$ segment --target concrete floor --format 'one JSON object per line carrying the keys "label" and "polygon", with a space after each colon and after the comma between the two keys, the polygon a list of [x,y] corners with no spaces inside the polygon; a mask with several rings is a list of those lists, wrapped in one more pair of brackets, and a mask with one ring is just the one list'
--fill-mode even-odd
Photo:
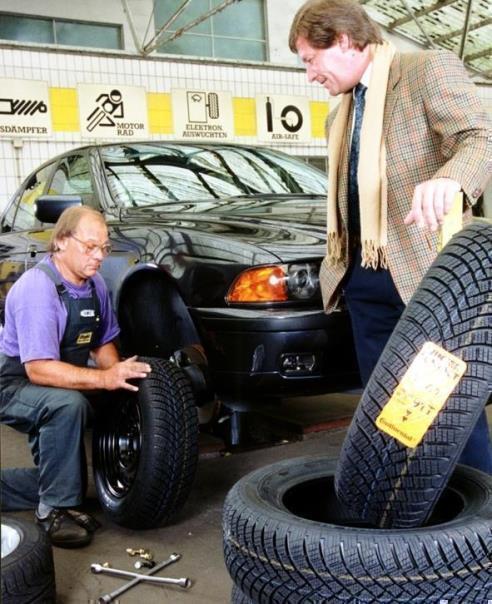
{"label": "concrete floor", "polygon": [[[229,602],[232,584],[223,561],[221,527],[222,504],[228,491],[237,480],[252,470],[283,459],[309,455],[324,454],[328,457],[336,457],[358,397],[349,393],[305,399],[295,399],[282,406],[269,408],[269,415],[275,425],[283,422],[292,429],[288,439],[300,439],[240,452],[227,453],[221,442],[205,437],[202,442],[198,471],[190,497],[182,511],[170,526],[147,531],[133,531],[119,527],[104,518],[95,495],[93,485],[89,483],[89,498],[86,507],[102,524],[89,547],[77,550],[54,549],[58,604],[85,604],[96,602],[98,597],[115,589],[127,580],[90,573],[90,563],[109,561],[113,567],[133,570],[133,560],[125,552],[127,547],[151,549],[157,561],[166,559],[173,551],[182,554],[181,560],[159,573],[163,576],[190,577],[193,586],[187,591],[176,587],[139,585],[122,596],[119,601],[129,604],[171,603],[176,604],[225,604]],[[25,436],[3,426],[0,431],[1,439],[1,467],[19,467],[32,465]],[[32,512],[19,512],[13,515],[32,520]]]}
{"label": "concrete floor", "polygon": [[[102,524],[90,546],[77,550],[54,549],[58,604],[92,604],[98,597],[112,591],[126,580],[90,573],[90,563],[109,561],[113,567],[133,570],[133,560],[125,552],[127,547],[151,549],[157,561],[166,559],[173,551],[182,554],[181,560],[161,572],[161,576],[188,577],[192,580],[192,587],[186,591],[176,587],[146,586],[140,585],[124,594],[118,601],[128,604],[227,604],[230,600],[232,584],[223,561],[222,551],[221,518],[223,501],[228,491],[237,480],[254,469],[288,458],[323,454],[329,457],[337,457],[345,432],[358,399],[357,395],[342,393],[304,399],[294,399],[280,407],[271,407],[267,412],[274,425],[281,423],[291,427],[290,440],[242,452],[228,452],[220,441],[205,436],[201,438],[201,454],[196,478],[188,501],[172,525],[148,531],[133,531],[119,527],[104,518],[95,495],[93,484],[89,484],[89,497],[86,507]],[[1,467],[19,467],[31,465],[30,456],[24,436],[2,425],[1,430]],[[32,520],[32,512],[19,512],[13,515]],[[492,405],[486,409],[492,426]],[[90,451],[90,433],[87,434],[87,450]]]}

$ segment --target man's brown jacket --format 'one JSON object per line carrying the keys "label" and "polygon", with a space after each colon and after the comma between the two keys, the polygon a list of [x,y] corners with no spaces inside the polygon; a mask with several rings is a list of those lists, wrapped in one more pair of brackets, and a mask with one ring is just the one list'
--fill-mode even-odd
{"label": "man's brown jacket", "polygon": [[[470,208],[482,194],[492,171],[492,131],[490,118],[480,103],[475,86],[471,81],[457,56],[447,51],[424,51],[405,54],[396,53],[391,65],[384,113],[383,132],[387,155],[388,203],[388,259],[389,269],[403,301],[407,303],[437,253],[438,233],[420,229],[415,225],[405,226],[403,220],[410,210],[415,186],[429,179],[443,177],[454,179],[461,184],[466,202],[465,222],[471,216]],[[349,246],[345,244],[345,264],[331,268],[324,259],[320,275],[325,310],[329,312],[336,304],[340,290],[339,285],[344,275],[349,259]],[[348,212],[348,169],[349,145],[346,137],[340,163],[338,176],[338,216],[346,243]],[[327,133],[334,117],[335,111],[328,119]]]}

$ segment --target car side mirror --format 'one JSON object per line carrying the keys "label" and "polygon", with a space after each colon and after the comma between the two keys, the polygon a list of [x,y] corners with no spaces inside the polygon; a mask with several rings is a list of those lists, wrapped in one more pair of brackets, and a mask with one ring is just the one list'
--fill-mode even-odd
{"label": "car side mirror", "polygon": [[82,198],[78,195],[43,195],[38,197],[35,203],[35,215],[38,220],[43,223],[56,223],[59,217],[64,210],[70,207],[82,205]]}

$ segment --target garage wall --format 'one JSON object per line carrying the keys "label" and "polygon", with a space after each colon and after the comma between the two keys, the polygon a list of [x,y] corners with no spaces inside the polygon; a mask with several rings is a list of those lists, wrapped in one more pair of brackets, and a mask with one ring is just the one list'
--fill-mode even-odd
{"label": "garage wall", "polygon": [[[53,132],[48,138],[0,137],[0,211],[25,176],[41,162],[69,148],[91,141],[81,136],[77,94],[77,84],[100,84],[110,86],[138,86],[144,88],[147,107],[150,139],[175,139],[171,99],[172,89],[191,88],[230,92],[232,97],[235,142],[258,143],[257,132],[255,97],[260,94],[299,96],[308,99],[312,139],[306,144],[279,144],[279,148],[298,155],[324,157],[326,152],[323,125],[328,112],[338,100],[327,98],[323,88],[307,83],[305,72],[287,46],[288,33],[293,14],[304,0],[284,0],[281,4],[276,0],[266,0],[266,10],[270,63],[247,64],[230,61],[194,60],[158,55],[143,59],[137,55],[121,0],[87,0],[75,3],[64,0],[24,0],[18,10],[24,14],[122,24],[126,51],[118,52],[74,50],[63,47],[22,46],[14,43],[0,45],[0,77],[42,81],[48,84]],[[130,0],[130,5],[138,38],[143,39],[152,10],[152,0]],[[479,93],[485,104],[492,109],[492,87],[479,87]],[[413,44],[399,37],[387,35],[403,51],[416,48]],[[15,11],[15,6],[7,0],[0,0],[0,10]]]}
{"label": "garage wall", "polygon": [[326,146],[323,133],[323,126],[329,107],[323,88],[308,84],[303,69],[268,66],[249,67],[232,64],[195,62],[188,60],[141,59],[134,56],[123,57],[113,54],[31,50],[12,47],[0,49],[0,77],[42,81],[48,83],[53,133],[48,139],[14,138],[0,137],[0,206],[4,206],[21,179],[40,163],[53,155],[75,146],[89,143],[90,139],[82,138],[77,97],[77,84],[100,84],[109,89],[115,86],[138,86],[144,89],[146,96],[150,139],[175,139],[170,93],[173,88],[200,89],[230,92],[232,97],[235,142],[257,143],[255,96],[262,94],[284,94],[309,98],[312,138],[309,144],[277,145],[297,155],[324,155]]}

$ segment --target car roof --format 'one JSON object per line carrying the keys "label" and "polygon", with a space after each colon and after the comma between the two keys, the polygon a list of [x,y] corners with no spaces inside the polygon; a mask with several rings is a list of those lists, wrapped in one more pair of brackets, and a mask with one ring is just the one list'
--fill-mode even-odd
{"label": "car roof", "polygon": [[216,141],[189,141],[160,139],[158,140],[125,140],[109,142],[94,143],[71,148],[50,158],[44,163],[49,163],[70,154],[80,151],[86,151],[94,149],[100,149],[118,146],[131,146],[136,147],[140,145],[163,146],[171,146],[208,149],[230,147],[236,148],[261,150],[262,149],[282,153],[282,151],[272,148],[267,145],[261,145],[247,144],[229,141],[220,142]]}

